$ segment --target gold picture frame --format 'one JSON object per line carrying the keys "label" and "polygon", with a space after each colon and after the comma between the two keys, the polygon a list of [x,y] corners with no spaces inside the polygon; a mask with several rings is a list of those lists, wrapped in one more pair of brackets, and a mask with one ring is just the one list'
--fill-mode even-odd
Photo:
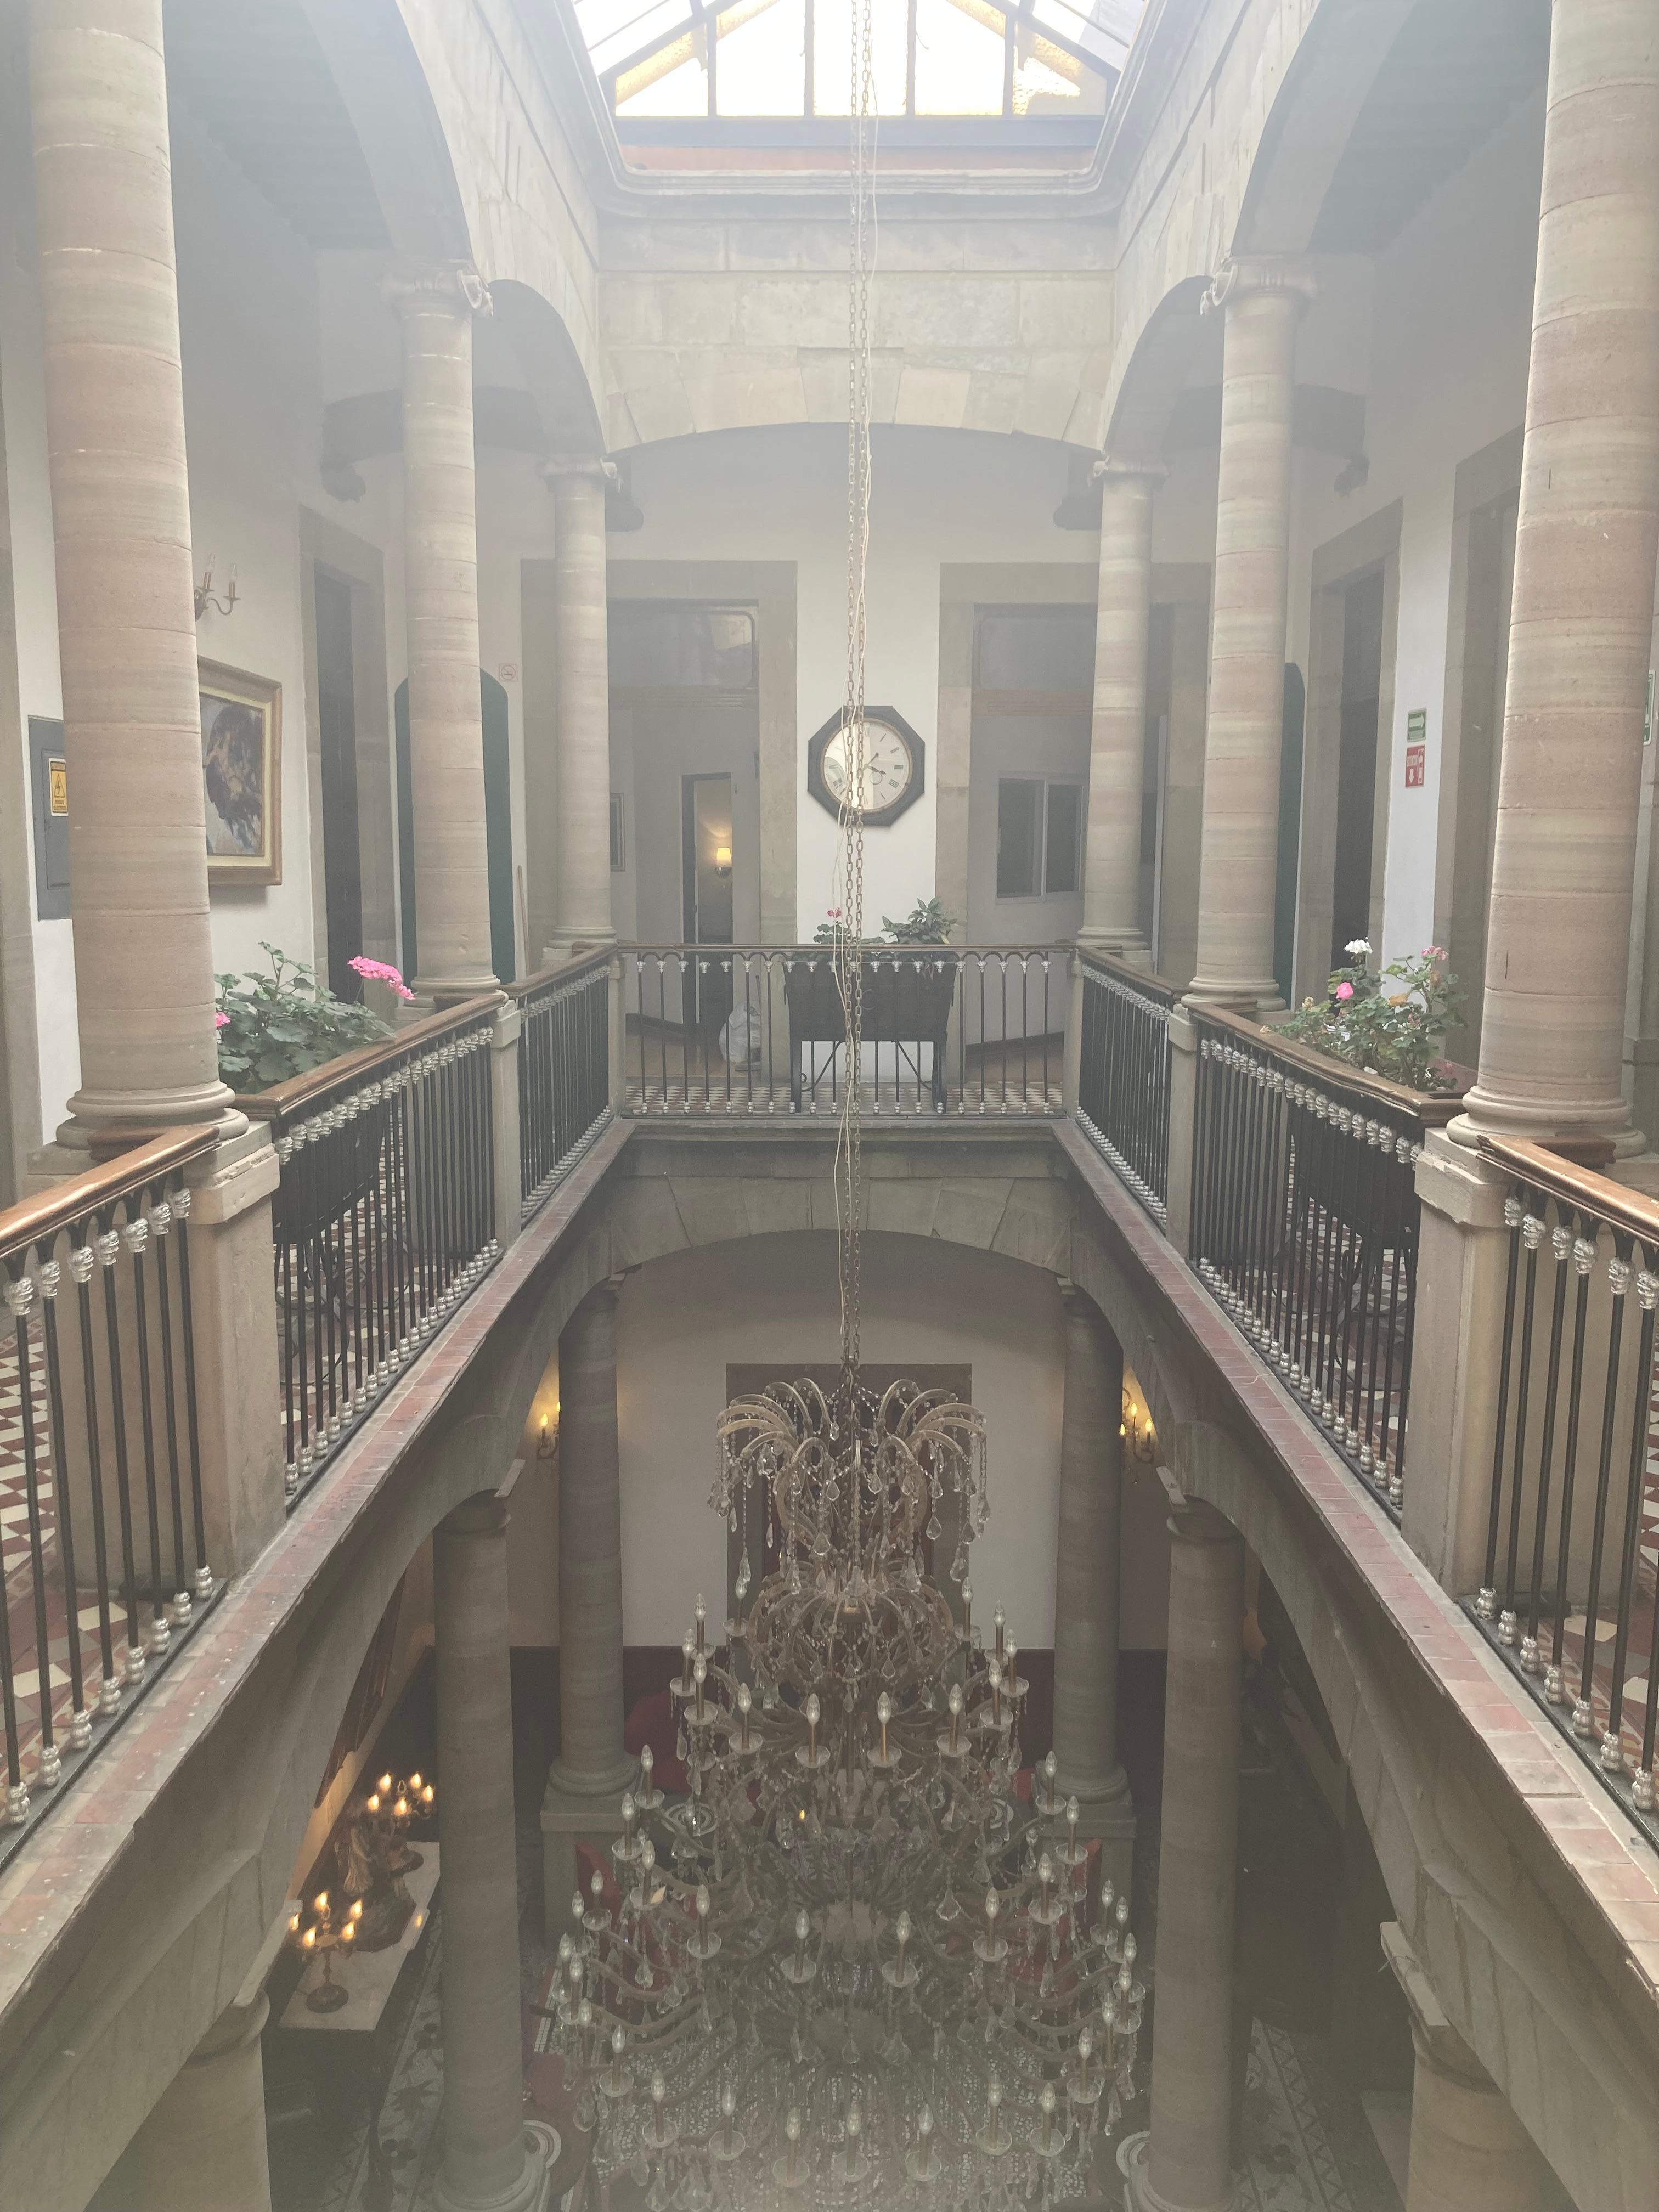
{"label": "gold picture frame", "polygon": [[276,884],[281,881],[281,685],[278,682],[204,659],[198,664],[210,884]]}

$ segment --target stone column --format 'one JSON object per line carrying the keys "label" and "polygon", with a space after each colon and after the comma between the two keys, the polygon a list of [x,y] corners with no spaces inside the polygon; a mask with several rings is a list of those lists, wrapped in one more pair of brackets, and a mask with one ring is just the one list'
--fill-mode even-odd
{"label": "stone column", "polygon": [[[81,1085],[68,1106],[79,1124],[158,1126],[216,1119],[232,1095],[217,1076],[192,569],[161,0],[40,0],[32,15],[30,82],[44,331],[44,370],[66,749]],[[84,1151],[87,1129],[64,1134]]]}
{"label": "stone column", "polygon": [[1224,2212],[1232,2203],[1233,2006],[1238,1759],[1243,1603],[1243,1544],[1237,1532],[1212,1507],[1194,1503],[1171,1517],[1172,1547],[1150,2136],[1124,2146],[1124,2162],[1136,2203],[1146,2212]]}
{"label": "stone column", "polygon": [[1621,1089],[1623,1028],[1642,751],[1659,533],[1659,47],[1651,0],[1558,0],[1553,10],[1536,280],[1478,1079],[1455,1133],[1509,1132],[1547,1143],[1559,1136],[1613,1135],[1639,1150]]}
{"label": "stone column", "polygon": [[441,2212],[521,2212],[538,2201],[544,2178],[542,2147],[524,2125],[516,1863],[514,1836],[505,1500],[487,1492],[467,1501],[441,1522],[434,1540],[442,1962],[445,2157],[435,2194]]}
{"label": "stone column", "polygon": [[1083,1833],[1101,1838],[1103,1868],[1122,1891],[1130,1882],[1135,1823],[1128,1784],[1115,1749],[1122,1468],[1121,1410],[1123,1358],[1121,1347],[1093,1300],[1074,1286],[1064,1290],[1066,1352],[1055,1595],[1054,1739],[1061,1796],[1079,1797]]}
{"label": "stone column", "polygon": [[1161,464],[1107,459],[1096,466],[1103,483],[1097,642],[1089,780],[1087,843],[1080,945],[1151,969],[1151,948],[1139,919],[1153,494],[1166,472]]}
{"label": "stone column", "polygon": [[1229,264],[1208,296],[1225,317],[1210,692],[1205,759],[1197,958],[1189,998],[1250,1012],[1281,1005],[1273,961],[1290,520],[1296,331],[1313,290],[1310,279],[1279,264]]}
{"label": "stone column", "polygon": [[559,1592],[560,1752],[550,1771],[542,1814],[547,1932],[550,1937],[568,1924],[576,1877],[575,1845],[580,1839],[603,1847],[620,1829],[620,1796],[635,1778],[637,1762],[624,1751],[619,1455],[617,1415],[616,1322],[621,1279],[616,1277],[592,1291],[567,1324],[560,1340]]}
{"label": "stone column", "polygon": [[410,746],[419,973],[410,981],[420,997],[441,1006],[496,988],[491,959],[478,631],[471,324],[476,313],[488,312],[489,295],[474,270],[452,266],[391,279],[385,292],[402,319],[404,354],[404,580]]}
{"label": "stone column", "polygon": [[606,592],[605,489],[615,476],[614,465],[593,459],[562,459],[545,465],[555,502],[557,586],[558,831],[554,939],[544,951],[543,966],[553,966],[614,940],[610,883],[610,735]]}
{"label": "stone column", "polygon": [[132,2157],[139,2195],[136,2212],[219,2212],[234,2204],[239,2212],[269,2212],[271,2208],[260,2039],[270,2012],[268,2000],[262,1992],[252,2005],[232,2005],[221,2015],[176,2076],[134,2138]]}
{"label": "stone column", "polygon": [[1547,2165],[1498,2087],[1448,2020],[1400,1927],[1386,1923],[1382,1930],[1383,1954],[1402,1988],[1411,2011],[1415,2057],[1406,2212],[1542,2212],[1565,2200]]}

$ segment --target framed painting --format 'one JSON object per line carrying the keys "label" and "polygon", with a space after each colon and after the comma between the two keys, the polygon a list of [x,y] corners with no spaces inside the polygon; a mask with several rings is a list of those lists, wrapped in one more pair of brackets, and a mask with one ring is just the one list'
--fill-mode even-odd
{"label": "framed painting", "polygon": [[273,681],[205,660],[199,662],[198,675],[209,877],[210,884],[276,884],[281,881],[281,685]]}

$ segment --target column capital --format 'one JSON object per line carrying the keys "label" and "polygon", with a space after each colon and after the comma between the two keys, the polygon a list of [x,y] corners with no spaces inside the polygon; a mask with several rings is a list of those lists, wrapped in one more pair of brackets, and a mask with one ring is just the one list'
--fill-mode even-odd
{"label": "column capital", "polygon": [[378,289],[383,301],[404,317],[435,307],[447,309],[457,315],[493,315],[493,304],[489,289],[475,266],[468,262],[411,266],[392,272],[381,279]]}
{"label": "column capital", "polygon": [[561,483],[573,480],[599,483],[609,489],[619,483],[620,472],[616,463],[602,456],[587,456],[571,454],[549,457],[538,465],[538,472],[545,482],[556,488]]}
{"label": "column capital", "polygon": [[456,1506],[438,1525],[436,1533],[440,1537],[458,1539],[477,1538],[491,1539],[504,1536],[510,1515],[507,1498],[497,1492],[481,1492]]}
{"label": "column capital", "polygon": [[1202,314],[1234,305],[1249,297],[1262,295],[1277,295],[1291,298],[1299,312],[1312,303],[1319,293],[1316,279],[1304,264],[1292,260],[1255,256],[1227,257],[1223,259],[1200,302]]}
{"label": "column capital", "polygon": [[1131,456],[1121,457],[1105,453],[1093,462],[1091,473],[1091,481],[1106,484],[1144,483],[1154,490],[1163,484],[1169,474],[1169,465],[1162,458]]}
{"label": "column capital", "polygon": [[1398,1923],[1384,1923],[1380,1930],[1382,1955],[1401,1989],[1411,2015],[1413,2039],[1419,2059],[1468,2087],[1491,2091],[1494,2087],[1490,2075],[1446,2015],[1414,1951]]}

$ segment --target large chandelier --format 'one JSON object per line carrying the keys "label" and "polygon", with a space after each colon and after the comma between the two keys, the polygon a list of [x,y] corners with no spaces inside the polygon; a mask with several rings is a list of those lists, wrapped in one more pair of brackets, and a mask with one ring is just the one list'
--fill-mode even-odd
{"label": "large chandelier", "polygon": [[[714,1641],[700,1597],[673,1687],[688,1791],[672,1799],[655,1784],[648,1751],[612,1850],[615,1885],[596,1872],[561,1946],[552,2011],[603,2212],[625,2175],[653,2212],[1009,2211],[1106,2194],[1107,2143],[1131,2097],[1145,1997],[1126,1898],[1091,1886],[1076,1799],[1061,1802],[1051,1753],[1022,1794],[1021,1712],[1029,1688],[1000,1608],[988,1638],[974,1622],[969,1553],[988,1515],[985,1421],[972,1407],[903,1380],[877,1394],[860,1371],[864,638],[870,475],[868,289],[874,245],[870,0],[854,8],[848,678],[844,718],[854,756],[842,805],[836,969],[845,1014],[847,1068],[836,1162],[842,1359],[832,1391],[802,1379],[733,1400],[719,1419],[713,1504],[739,1544],[733,1613]],[[948,1550],[955,1607],[933,1572],[935,1549]]]}

